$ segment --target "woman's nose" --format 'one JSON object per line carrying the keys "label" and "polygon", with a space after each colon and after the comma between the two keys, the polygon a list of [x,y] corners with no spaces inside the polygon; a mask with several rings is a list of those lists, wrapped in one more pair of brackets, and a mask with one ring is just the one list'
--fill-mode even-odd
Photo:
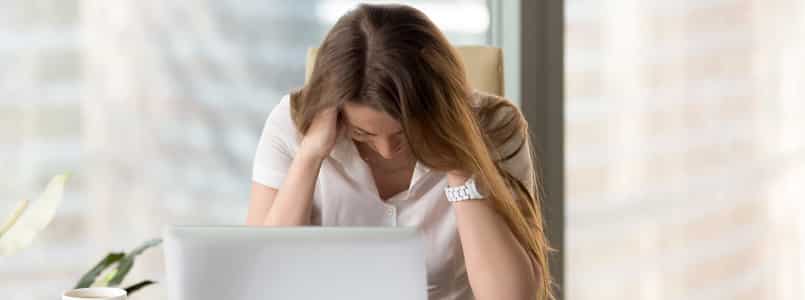
{"label": "woman's nose", "polygon": [[399,152],[401,144],[400,142],[389,139],[383,139],[375,143],[375,148],[378,153],[385,159],[392,159],[395,154]]}

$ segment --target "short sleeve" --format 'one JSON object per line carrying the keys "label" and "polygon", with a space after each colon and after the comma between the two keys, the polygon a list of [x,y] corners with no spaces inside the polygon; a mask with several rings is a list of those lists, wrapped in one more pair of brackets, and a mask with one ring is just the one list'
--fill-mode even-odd
{"label": "short sleeve", "polygon": [[504,145],[502,153],[512,153],[516,151],[509,159],[501,162],[501,166],[509,173],[521,182],[533,193],[534,167],[530,147],[528,140],[519,137],[513,139]]}
{"label": "short sleeve", "polygon": [[[530,142],[528,137],[527,126],[520,110],[515,105],[501,105],[502,101],[508,102],[508,100],[498,96],[482,93],[476,93],[479,112],[481,107],[489,108],[482,117],[482,124],[489,134],[495,133],[497,137],[492,139],[496,145],[495,160],[499,163],[501,168],[521,183],[533,193],[535,189],[535,175]],[[506,135],[507,140],[498,140]],[[511,132],[506,130],[516,130],[520,132]]]}
{"label": "short sleeve", "polygon": [[254,157],[252,180],[263,185],[274,188],[279,188],[287,173],[298,145],[298,135],[290,114],[290,97],[286,94],[274,108],[266,120]]}

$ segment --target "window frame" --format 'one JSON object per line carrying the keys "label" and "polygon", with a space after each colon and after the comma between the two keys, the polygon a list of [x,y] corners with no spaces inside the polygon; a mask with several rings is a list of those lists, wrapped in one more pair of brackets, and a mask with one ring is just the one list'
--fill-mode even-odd
{"label": "window frame", "polygon": [[551,270],[555,283],[556,299],[564,299],[565,283],[564,263],[565,257],[565,201],[564,98],[564,63],[565,49],[564,42],[565,0],[535,1],[509,0],[488,0],[491,18],[490,43],[503,49],[504,63],[505,92],[507,97],[519,105],[528,123],[539,161],[535,162],[535,168],[541,171],[545,194],[542,204],[548,238],[555,251],[551,257]]}

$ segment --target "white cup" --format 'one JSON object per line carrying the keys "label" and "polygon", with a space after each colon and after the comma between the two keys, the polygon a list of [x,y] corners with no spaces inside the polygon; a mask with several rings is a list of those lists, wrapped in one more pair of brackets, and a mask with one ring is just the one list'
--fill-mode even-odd
{"label": "white cup", "polygon": [[65,291],[62,296],[62,300],[84,300],[91,299],[118,300],[126,300],[127,296],[127,292],[125,290],[118,288],[80,288],[82,289],[77,289]]}

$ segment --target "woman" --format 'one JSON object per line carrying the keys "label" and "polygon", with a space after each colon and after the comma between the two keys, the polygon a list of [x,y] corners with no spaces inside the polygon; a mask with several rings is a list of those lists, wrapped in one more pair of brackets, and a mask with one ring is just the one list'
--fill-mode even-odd
{"label": "woman", "polygon": [[547,256],[549,249],[544,233],[539,203],[540,188],[532,166],[527,125],[518,109],[504,99],[474,91],[468,86],[462,63],[443,35],[422,12],[410,7],[398,5],[361,5],[339,19],[321,45],[311,78],[305,86],[282,99],[269,116],[256,153],[251,200],[246,224],[258,226],[413,226],[419,229],[425,241],[429,299],[551,299]]}

